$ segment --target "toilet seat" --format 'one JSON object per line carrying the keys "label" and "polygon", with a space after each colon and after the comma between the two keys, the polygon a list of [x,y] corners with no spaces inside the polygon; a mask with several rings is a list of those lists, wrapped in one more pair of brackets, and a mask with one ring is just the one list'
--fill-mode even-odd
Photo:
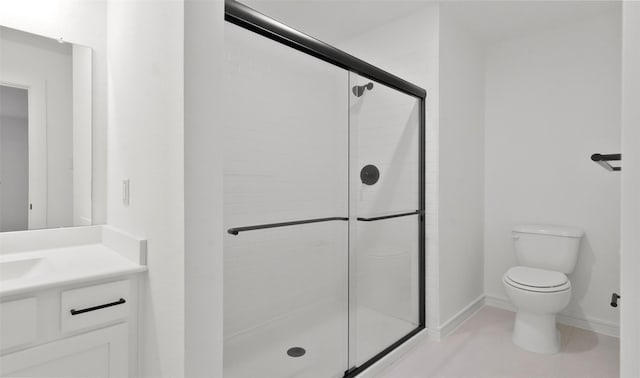
{"label": "toilet seat", "polygon": [[566,275],[560,272],[521,266],[517,266],[509,269],[504,276],[504,282],[513,287],[524,290],[536,292],[555,292],[567,290],[571,288],[571,284]]}

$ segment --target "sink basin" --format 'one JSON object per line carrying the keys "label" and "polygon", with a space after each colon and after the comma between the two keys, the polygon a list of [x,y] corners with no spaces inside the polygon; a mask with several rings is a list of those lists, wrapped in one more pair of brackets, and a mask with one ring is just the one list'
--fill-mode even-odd
{"label": "sink basin", "polygon": [[44,258],[38,257],[39,258],[34,258],[0,262],[0,281],[5,281],[23,278],[30,276],[36,273],[44,267]]}

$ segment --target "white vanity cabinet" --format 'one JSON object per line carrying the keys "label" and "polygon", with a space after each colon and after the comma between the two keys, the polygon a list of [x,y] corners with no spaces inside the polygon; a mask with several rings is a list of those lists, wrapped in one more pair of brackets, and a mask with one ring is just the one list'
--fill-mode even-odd
{"label": "white vanity cabinet", "polygon": [[135,377],[137,369],[137,356],[138,280],[136,274],[122,277],[114,277],[107,280],[85,282],[47,290],[25,293],[0,300],[0,377]]}
{"label": "white vanity cabinet", "polygon": [[139,288],[146,272],[146,241],[124,233],[110,226],[93,226],[0,233],[0,377],[136,377],[138,370],[138,328]]}
{"label": "white vanity cabinet", "polygon": [[125,323],[97,330],[30,348],[1,357],[2,376],[11,377],[128,377],[127,330]]}

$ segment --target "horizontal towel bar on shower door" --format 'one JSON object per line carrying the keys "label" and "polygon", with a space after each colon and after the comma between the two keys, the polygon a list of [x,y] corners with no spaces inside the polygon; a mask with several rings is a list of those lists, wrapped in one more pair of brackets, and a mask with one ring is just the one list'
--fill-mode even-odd
{"label": "horizontal towel bar on shower door", "polygon": [[241,232],[272,228],[292,226],[296,225],[314,223],[333,221],[348,221],[348,217],[330,217],[324,218],[311,219],[295,221],[275,223],[257,225],[241,227],[232,228],[228,229],[228,233],[233,235],[237,235]]}
{"label": "horizontal towel bar on shower door", "polygon": [[381,220],[400,217],[415,215],[423,215],[425,211],[421,210],[417,210],[415,211],[403,213],[400,213],[389,215],[373,217],[366,218],[364,217],[358,217],[357,220],[359,221],[363,221],[367,222]]}
{"label": "horizontal towel bar on shower door", "polygon": [[[233,235],[237,235],[241,232],[272,228],[292,226],[304,224],[334,221],[348,221],[349,217],[328,217],[326,218],[320,218],[303,220],[286,222],[274,223],[240,227],[230,228],[227,232]],[[357,220],[367,222],[414,215],[421,215],[425,212],[421,210],[417,210],[415,211],[381,216],[373,217],[358,217]]]}

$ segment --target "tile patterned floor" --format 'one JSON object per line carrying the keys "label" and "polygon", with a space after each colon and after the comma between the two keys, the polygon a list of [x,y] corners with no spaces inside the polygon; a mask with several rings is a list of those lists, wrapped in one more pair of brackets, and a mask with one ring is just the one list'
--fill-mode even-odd
{"label": "tile patterned floor", "polygon": [[511,334],[515,313],[491,307],[484,307],[456,331],[441,342],[426,340],[380,374],[379,378],[416,378],[420,377],[463,378],[592,378],[613,378],[619,376],[619,339],[564,325],[559,325],[562,338],[562,348],[560,353],[553,355],[544,355],[527,352],[512,344]]}

